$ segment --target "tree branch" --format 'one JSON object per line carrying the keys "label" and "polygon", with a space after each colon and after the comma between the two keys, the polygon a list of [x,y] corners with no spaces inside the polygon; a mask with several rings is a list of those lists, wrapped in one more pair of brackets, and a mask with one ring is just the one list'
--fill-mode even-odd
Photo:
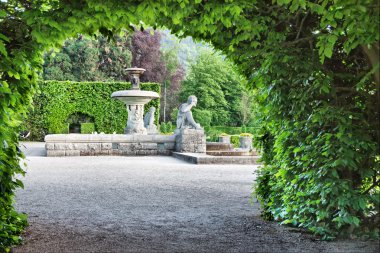
{"label": "tree branch", "polygon": [[379,180],[375,182],[371,185],[371,187],[366,190],[363,194],[368,194],[371,189],[372,191],[372,189],[380,184],[380,180]]}
{"label": "tree branch", "polygon": [[309,13],[309,11],[307,11],[307,12],[303,18],[301,22],[300,27],[295,40],[298,40],[303,27],[305,21]]}

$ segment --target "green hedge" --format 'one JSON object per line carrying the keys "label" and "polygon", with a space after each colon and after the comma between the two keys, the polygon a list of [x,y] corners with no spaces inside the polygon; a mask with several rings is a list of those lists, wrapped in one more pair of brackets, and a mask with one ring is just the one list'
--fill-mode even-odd
{"label": "green hedge", "polygon": [[95,127],[94,123],[81,123],[81,133],[84,134],[92,134],[90,133],[95,132]]}
{"label": "green hedge", "polygon": [[[30,140],[42,140],[46,134],[67,132],[67,125],[70,115],[77,114],[84,114],[94,119],[95,131],[107,133],[123,133],[127,120],[127,111],[123,102],[111,98],[111,94],[115,91],[130,89],[131,85],[129,82],[82,82],[60,81],[41,81],[39,84],[41,92],[34,97],[34,109],[29,114],[24,124],[25,128],[31,131]],[[156,83],[141,83],[141,89],[153,91],[160,93],[160,85]],[[160,103],[159,99],[154,99],[145,106],[145,113],[152,106],[156,107],[156,122],[158,122]]]}

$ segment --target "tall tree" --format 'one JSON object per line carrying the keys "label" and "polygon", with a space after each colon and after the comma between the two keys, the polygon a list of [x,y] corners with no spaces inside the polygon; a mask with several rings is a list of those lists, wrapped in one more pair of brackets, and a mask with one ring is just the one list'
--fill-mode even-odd
{"label": "tall tree", "polygon": [[115,36],[114,40],[108,41],[104,36],[99,36],[95,39],[87,38],[81,35],[76,39],[70,39],[66,41],[60,52],[56,53],[52,52],[45,54],[45,61],[43,75],[44,80],[60,80],[83,81],[97,81],[120,80],[125,80],[125,68],[130,66],[131,54],[129,47],[128,36]]}
{"label": "tall tree", "polygon": [[167,69],[162,53],[160,50],[160,41],[161,37],[159,31],[150,29],[147,29],[143,31],[135,30],[132,36],[131,41],[132,63],[132,67],[138,67],[146,69],[144,73],[141,77],[141,81],[146,82],[156,82],[162,84],[164,80],[166,75]]}
{"label": "tall tree", "polygon": [[[206,110],[211,116],[211,125],[240,125],[241,123],[239,115],[240,99],[241,96],[244,91],[244,85],[245,81],[236,71],[231,63],[216,52],[209,49],[205,49],[200,52],[197,59],[190,67],[190,71],[186,79],[182,84],[181,99],[184,100],[190,95],[194,95],[198,97],[198,104],[194,114],[197,115],[197,111],[202,110]],[[201,117],[199,115],[195,117]]]}
{"label": "tall tree", "polygon": [[185,76],[185,71],[179,60],[178,53],[180,47],[180,43],[175,43],[170,45],[166,45],[165,47],[161,47],[161,49],[166,66],[165,78],[163,82],[161,112],[161,120],[165,122],[171,120],[170,113],[174,108],[178,106],[178,101],[181,84]]}
{"label": "tall tree", "polygon": [[167,87],[166,102],[166,107],[164,111],[166,116],[162,118],[162,121],[170,121],[174,122],[176,119],[176,115],[172,118],[171,112],[180,105],[180,96],[181,84],[184,79],[186,74],[184,68],[180,64],[176,69],[174,74],[170,77],[170,84],[168,88]]}
{"label": "tall tree", "polygon": [[179,103],[174,99],[178,97],[178,91],[185,74],[183,68],[179,62],[178,55],[178,51],[179,49],[178,44],[174,44],[168,47],[161,48],[161,32],[158,30],[147,29],[143,31],[136,30],[132,36],[131,42],[132,62],[132,66],[140,67],[146,69],[141,78],[142,81],[157,82],[162,85],[160,115],[161,121],[166,121],[171,118],[169,112]]}

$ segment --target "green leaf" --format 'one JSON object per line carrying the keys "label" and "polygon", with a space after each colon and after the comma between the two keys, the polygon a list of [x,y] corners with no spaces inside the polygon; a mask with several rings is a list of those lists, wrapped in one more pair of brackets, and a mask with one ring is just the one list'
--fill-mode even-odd
{"label": "green leaf", "polygon": [[339,178],[339,176],[336,170],[335,169],[331,171],[332,174],[335,178]]}
{"label": "green leaf", "polygon": [[0,18],[2,18],[6,16],[7,14],[4,10],[0,10]]}
{"label": "green leaf", "polygon": [[337,11],[336,13],[335,11],[335,18],[340,19],[344,18],[343,17],[343,13],[341,11]]}
{"label": "green leaf", "polygon": [[353,216],[355,217],[352,217],[352,224],[353,222],[355,226],[358,227],[360,223],[360,221],[357,217]]}
{"label": "green leaf", "polygon": [[0,39],[5,40],[3,41],[9,42],[10,41],[9,38],[4,35],[0,33]]}
{"label": "green leaf", "polygon": [[1,41],[0,42],[0,53],[4,55],[6,58],[8,56],[4,43]]}

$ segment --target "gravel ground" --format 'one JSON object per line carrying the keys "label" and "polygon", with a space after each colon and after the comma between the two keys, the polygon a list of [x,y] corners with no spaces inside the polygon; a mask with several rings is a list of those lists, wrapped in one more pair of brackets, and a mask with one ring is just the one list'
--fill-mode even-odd
{"label": "gravel ground", "polygon": [[250,195],[256,166],[248,165],[193,165],[168,157],[42,157],[42,149],[27,153],[27,174],[24,179],[25,189],[17,191],[16,206],[19,211],[28,213],[30,225],[24,235],[24,244],[13,249],[14,252],[356,252],[379,252],[378,242],[354,240],[324,242],[305,232],[262,220],[259,216],[259,206],[257,202],[250,203]]}

